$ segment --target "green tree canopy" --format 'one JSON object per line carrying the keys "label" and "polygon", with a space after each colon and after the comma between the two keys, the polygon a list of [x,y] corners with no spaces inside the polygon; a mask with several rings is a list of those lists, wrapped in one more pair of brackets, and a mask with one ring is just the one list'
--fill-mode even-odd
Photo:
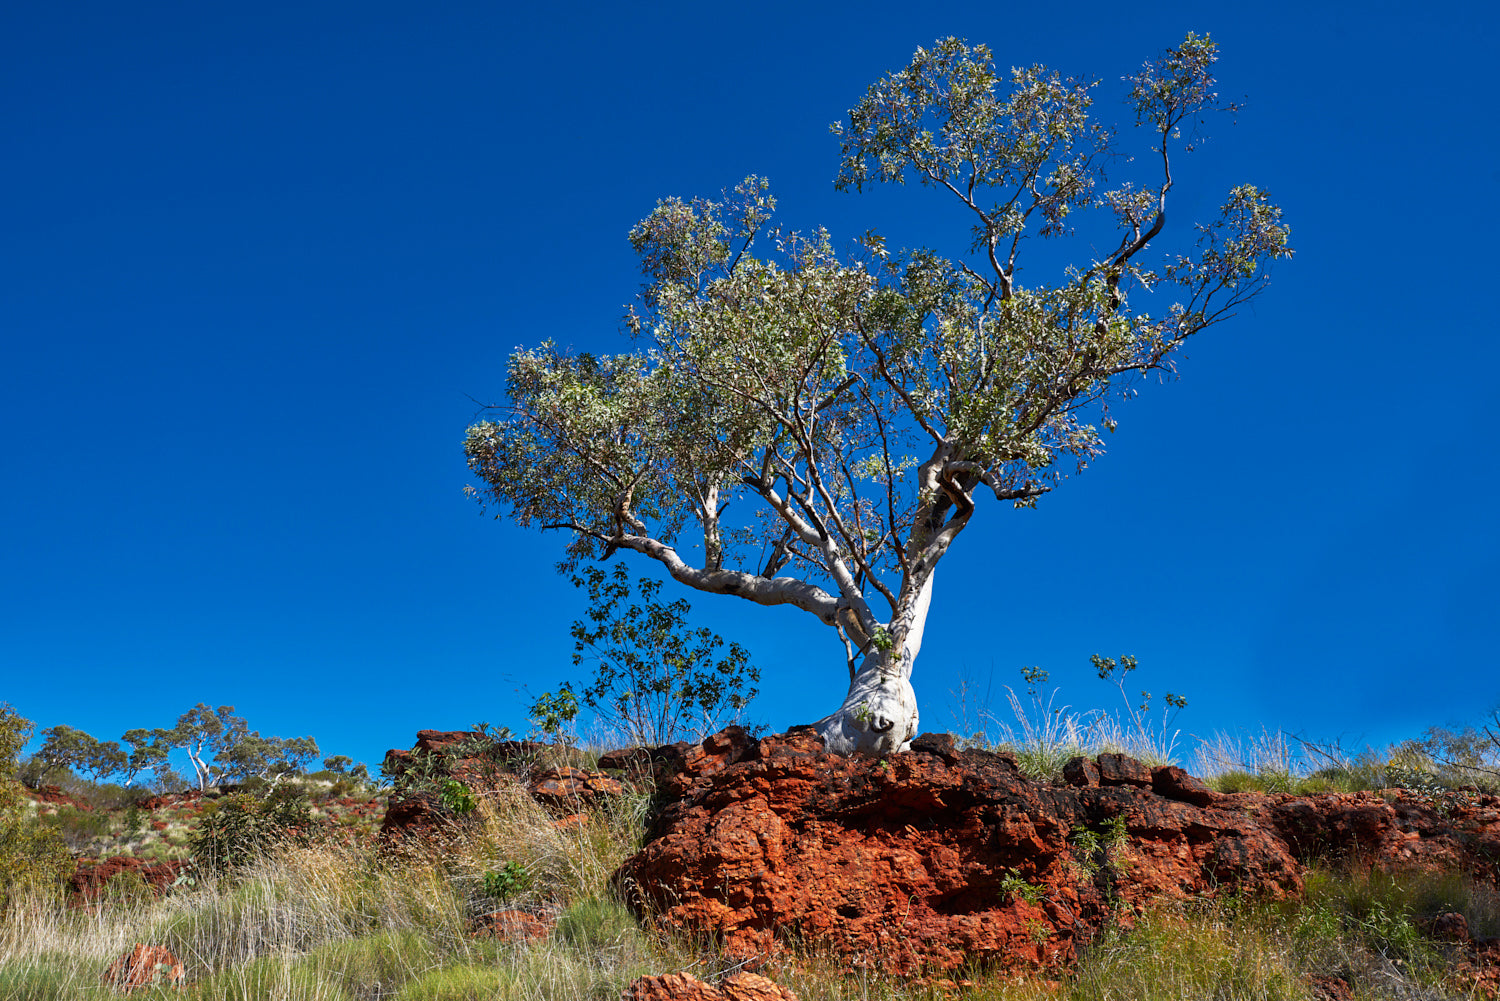
{"label": "green tree canopy", "polygon": [[[1125,100],[1148,153],[1131,161],[1121,135],[1091,118],[1098,86],[1034,66],[1000,73],[988,48],[946,38],[873,86],[834,130],[843,141],[836,185],[847,190],[913,179],[945,197],[969,229],[970,251],[952,258],[926,248],[894,253],[872,232],[843,254],[824,230],[797,232],[773,227],[774,200],[764,179],[749,178],[722,200],[665,198],[630,234],[648,283],[625,319],[639,349],[611,356],[568,353],[550,341],[511,355],[505,402],[468,429],[466,449],[477,496],[521,524],[570,533],[564,566],[629,550],[658,562],[679,582],[700,590],[804,609],[839,633],[851,679],[844,705],[818,724],[830,749],[884,753],[904,748],[918,728],[911,669],[920,648],[935,568],[987,495],[1025,507],[1104,452],[1102,433],[1115,427],[1114,407],[1149,378],[1174,374],[1174,355],[1187,339],[1227,319],[1265,287],[1268,263],[1292,255],[1279,209],[1252,184],[1231,188],[1217,217],[1167,236],[1167,208],[1177,162],[1221,104],[1214,89],[1212,40],[1191,35],[1126,79]],[[1078,256],[1047,281],[1044,261],[1021,273],[1044,241],[1073,242]]]}

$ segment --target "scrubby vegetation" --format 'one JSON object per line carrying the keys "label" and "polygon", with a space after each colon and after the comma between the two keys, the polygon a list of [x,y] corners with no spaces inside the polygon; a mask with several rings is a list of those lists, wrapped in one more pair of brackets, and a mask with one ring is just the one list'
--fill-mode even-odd
{"label": "scrubby vegetation", "polygon": [[[95,783],[96,799],[42,818],[12,778],[5,787],[6,906],[0,917],[0,1001],[104,996],[104,968],[138,941],[166,947],[186,966],[187,986],[172,997],[293,1001],[615,999],[638,976],[684,970],[708,980],[736,968],[709,944],[661,938],[642,927],[614,896],[609,875],[642,843],[651,792],[640,789],[561,824],[515,783],[444,793],[435,771],[413,768],[405,790],[435,798],[452,821],[421,843],[396,851],[378,846],[368,826],[339,823],[330,790],[348,778],[340,770],[202,801],[184,823],[172,854],[192,862],[164,896],[131,874],[115,878],[101,897],[82,907],[59,890],[70,837],[151,827],[154,812]],[[840,973],[818,956],[773,960],[763,972],[805,1001],[979,999],[1321,999],[1332,980],[1351,986],[1354,998],[1483,997],[1481,986],[1464,972],[1461,949],[1434,931],[1439,916],[1461,913],[1475,937],[1500,935],[1500,896],[1457,872],[1383,873],[1322,868],[1309,872],[1305,897],[1296,903],[1235,899],[1164,905],[1098,937],[1074,970],[1030,974],[978,968],[950,978],[915,980]],[[1278,738],[1213,745],[1219,788],[1378,788],[1395,777],[1436,796],[1471,794],[1495,755],[1472,739],[1469,758],[1452,765],[1440,730],[1420,741],[1334,764]],[[1127,728],[1082,727],[1064,720],[1052,730],[1034,729],[1017,749],[1037,772],[1066,752],[1140,751]],[[484,915],[513,910],[541,918],[549,931],[511,941],[485,933]],[[8,709],[4,716],[10,774],[27,724]],[[522,766],[585,762],[575,748]],[[1075,832],[1096,839],[1103,863],[1118,832]],[[1031,888],[1018,878],[1010,891],[1023,896]]]}
{"label": "scrubby vegetation", "polygon": [[[454,831],[439,851],[393,858],[365,846],[280,844],[233,873],[213,874],[162,899],[120,896],[88,909],[74,907],[36,886],[0,922],[0,998],[43,999],[88,996],[98,991],[101,971],[134,941],[161,943],[187,964],[190,985],[182,997],[210,999],[558,999],[615,999],[637,976],[687,968],[705,976],[730,966],[710,951],[652,937],[612,898],[606,877],[641,838],[641,812],[635,802],[591,815],[586,823],[561,830],[528,798],[481,800],[482,821]],[[1130,932],[1110,933],[1089,950],[1079,967],[1059,980],[977,971],[951,981],[916,982],[840,976],[818,962],[774,963],[767,973],[806,1001],[864,998],[936,999],[960,992],[970,998],[1312,998],[1312,977],[1335,976],[1354,983],[1360,997],[1466,996],[1450,979],[1454,949],[1423,933],[1439,913],[1462,912],[1477,934],[1500,934],[1500,900],[1456,876],[1393,877],[1325,872],[1310,877],[1307,901],[1296,906],[1237,901],[1167,908],[1143,917]],[[474,917],[502,905],[553,910],[558,920],[550,935],[532,944],[514,944],[473,937]],[[526,873],[525,889],[497,895],[491,875],[506,871]]]}
{"label": "scrubby vegetation", "polygon": [[62,839],[57,831],[38,823],[16,779],[17,757],[33,729],[31,722],[19,716],[9,705],[0,703],[0,916],[10,917],[17,906],[16,900],[47,889],[72,868],[72,860]]}

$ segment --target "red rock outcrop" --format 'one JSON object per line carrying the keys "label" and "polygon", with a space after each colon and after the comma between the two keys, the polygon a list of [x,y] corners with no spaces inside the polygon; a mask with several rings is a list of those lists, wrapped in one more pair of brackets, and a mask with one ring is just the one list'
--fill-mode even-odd
{"label": "red rock outcrop", "polygon": [[[418,732],[416,744],[409,750],[388,750],[383,770],[396,779],[397,791],[391,795],[381,826],[381,837],[390,840],[441,829],[455,821],[455,815],[442,807],[440,793],[434,791],[442,781],[453,779],[463,783],[473,793],[482,793],[510,785],[522,784],[535,800],[562,820],[622,794],[621,782],[603,772],[545,763],[558,751],[549,745],[525,741],[493,741],[476,731],[423,731]],[[402,781],[412,774],[425,772],[431,780],[422,786]]]}
{"label": "red rock outcrop", "polygon": [[495,911],[482,915],[475,920],[471,938],[492,938],[518,944],[524,944],[546,938],[556,923],[525,911],[509,909]]}
{"label": "red rock outcrop", "polygon": [[1010,756],[957,749],[946,735],[922,735],[907,753],[883,759],[829,755],[809,727],[755,741],[733,727],[696,746],[632,753],[631,762],[656,769],[666,807],[653,819],[646,844],[614,876],[635,908],[665,929],[713,935],[732,956],[767,954],[793,944],[839,955],[847,965],[904,974],[955,970],[972,961],[1008,966],[1066,965],[1105,923],[1161,900],[1247,892],[1279,899],[1300,893],[1304,860],[1457,867],[1494,881],[1500,854],[1500,798],[1473,796],[1467,806],[1439,809],[1411,793],[1309,796],[1218,795],[1178,767],[1150,768],[1119,754],[1070,763],[1067,786],[1040,785],[1024,778]]}
{"label": "red rock outcrop", "polygon": [[29,797],[39,804],[46,804],[54,807],[67,806],[84,811],[92,812],[94,808],[87,803],[77,799],[66,793],[58,785],[43,785],[29,792]]}
{"label": "red rock outcrop", "polygon": [[[615,874],[629,900],[664,928],[713,933],[733,956],[767,953],[794,942],[835,952],[849,964],[903,974],[956,969],[974,960],[1028,966],[1069,963],[1119,903],[1136,906],[1150,899],[1247,890],[1283,896],[1301,891],[1300,868],[1281,841],[1240,811],[1198,806],[1153,792],[1153,772],[1130,759],[1098,764],[1101,786],[1052,788],[1027,781],[1009,756],[956,750],[947,736],[923,735],[908,753],[881,760],[827,754],[815,732],[805,728],[757,741],[728,730],[682,755],[678,772],[664,784],[673,801],[655,820],[646,845]],[[1109,846],[1108,825],[1123,822],[1129,843]]]}
{"label": "red rock outcrop", "polygon": [[184,860],[156,861],[130,856],[113,856],[99,859],[81,859],[68,882],[68,890],[75,899],[91,903],[105,893],[110,880],[124,873],[134,873],[159,896],[176,880],[188,863]]}
{"label": "red rock outcrop", "polygon": [[1347,981],[1338,977],[1314,975],[1306,977],[1304,981],[1315,1001],[1354,1001],[1354,996]]}
{"label": "red rock outcrop", "polygon": [[533,798],[558,815],[564,817],[622,795],[622,787],[619,781],[601,772],[571,767],[556,767],[543,770],[533,775],[527,787]]}
{"label": "red rock outcrop", "polygon": [[104,981],[107,985],[128,994],[134,991],[159,986],[181,987],[184,977],[184,967],[171,952],[164,948],[137,943],[132,950],[119,957],[105,972]]}
{"label": "red rock outcrop", "polygon": [[727,978],[716,987],[688,974],[679,973],[642,977],[633,982],[623,996],[624,1001],[797,1001],[796,995],[761,976],[742,972]]}
{"label": "red rock outcrop", "polygon": [[204,795],[200,790],[190,790],[182,792],[158,795],[145,798],[137,804],[141,810],[150,812],[173,807],[190,805],[201,806]]}

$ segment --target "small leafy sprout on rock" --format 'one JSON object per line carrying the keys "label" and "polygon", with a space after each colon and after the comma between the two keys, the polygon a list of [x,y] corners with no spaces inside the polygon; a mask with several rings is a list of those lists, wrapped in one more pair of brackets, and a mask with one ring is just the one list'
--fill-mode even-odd
{"label": "small leafy sprout on rock", "polygon": [[531,875],[519,861],[511,860],[499,869],[486,873],[483,878],[483,886],[486,894],[503,901],[527,890],[531,884]]}
{"label": "small leafy sprout on rock", "polygon": [[450,779],[443,784],[440,795],[440,800],[443,807],[456,814],[467,815],[475,809],[476,803],[468,787],[462,782],[455,779]]}
{"label": "small leafy sprout on rock", "polygon": [[1127,826],[1123,817],[1117,816],[1095,826],[1098,830],[1079,825],[1073,828],[1071,840],[1075,850],[1075,863],[1086,879],[1091,879],[1099,872],[1101,864],[1118,876],[1128,864],[1122,855],[1129,839]]}
{"label": "small leafy sprout on rock", "polygon": [[1023,901],[1032,904],[1037,904],[1044,898],[1045,888],[1031,884],[1022,878],[1018,869],[1010,868],[1000,882],[999,893],[1002,899],[1011,899]]}
{"label": "small leafy sprout on rock", "polygon": [[537,730],[550,739],[557,742],[566,742],[565,725],[572,722],[579,713],[579,702],[569,683],[564,682],[557,692],[547,692],[538,697],[530,708],[529,715]]}

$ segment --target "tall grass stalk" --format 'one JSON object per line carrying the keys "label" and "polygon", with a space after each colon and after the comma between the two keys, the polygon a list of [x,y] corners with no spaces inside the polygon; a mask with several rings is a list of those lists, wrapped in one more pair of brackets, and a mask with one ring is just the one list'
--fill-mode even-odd
{"label": "tall grass stalk", "polygon": [[[1101,709],[1076,711],[1069,705],[1057,705],[1059,690],[1054,688],[1044,701],[1038,690],[1028,690],[1025,698],[1009,686],[1004,686],[1010,718],[1005,720],[985,707],[970,711],[979,723],[964,739],[968,745],[1012,753],[1025,774],[1035,779],[1057,779],[1069,758],[1110,752],[1125,753],[1152,766],[1175,763],[1180,731],[1171,729],[1172,709],[1164,712],[1159,722],[1127,701],[1125,710],[1114,714]],[[967,689],[957,693],[961,703],[968,703]]]}

